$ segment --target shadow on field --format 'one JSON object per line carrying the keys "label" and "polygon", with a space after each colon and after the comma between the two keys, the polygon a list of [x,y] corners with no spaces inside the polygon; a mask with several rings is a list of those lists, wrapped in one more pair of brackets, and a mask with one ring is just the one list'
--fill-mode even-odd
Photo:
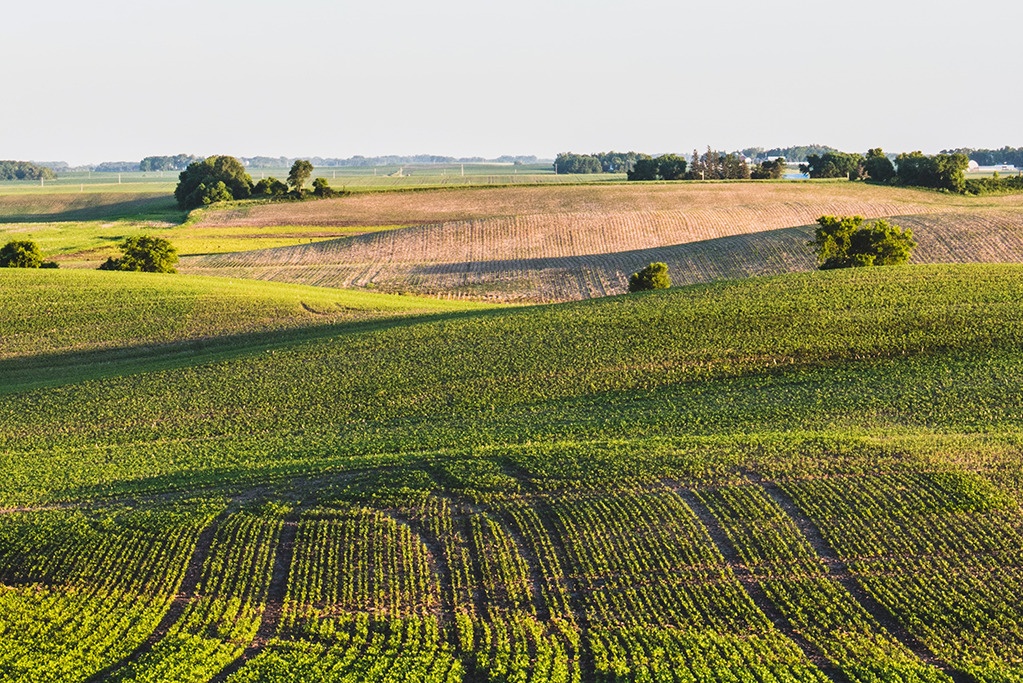
{"label": "shadow on field", "polygon": [[705,283],[713,280],[742,278],[812,270],[814,266],[813,253],[805,244],[813,236],[811,228],[802,226],[629,251],[572,256],[510,260],[484,260],[414,265],[409,272],[419,276],[443,276],[473,274],[484,276],[521,275],[521,271],[600,271],[607,277],[617,273],[622,278],[653,261],[665,261],[669,266],[674,285]]}
{"label": "shadow on field", "polygon": [[340,336],[382,331],[389,329],[473,317],[508,314],[515,309],[494,309],[413,315],[337,323],[293,329],[253,332],[186,340],[161,344],[150,344],[83,351],[60,352],[0,359],[0,395],[138,373],[159,371],[229,360],[273,349]]}
{"label": "shadow on field", "polygon": [[112,195],[101,193],[84,193],[64,203],[59,209],[47,210],[52,204],[52,196],[40,195],[9,196],[0,198],[0,223],[16,224],[21,223],[68,222],[85,221],[130,219],[139,220],[157,220],[180,223],[184,221],[188,213],[179,209],[173,197],[166,194],[138,196],[134,198],[111,201]]}

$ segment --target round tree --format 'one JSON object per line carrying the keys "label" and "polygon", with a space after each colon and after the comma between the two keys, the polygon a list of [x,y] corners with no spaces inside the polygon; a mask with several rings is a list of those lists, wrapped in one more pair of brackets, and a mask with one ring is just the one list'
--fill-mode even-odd
{"label": "round tree", "polygon": [[128,237],[120,245],[123,254],[121,258],[110,258],[100,266],[100,270],[113,270],[143,272],[176,273],[174,266],[178,260],[176,249],[166,239],[144,235]]}
{"label": "round tree", "polygon": [[12,240],[0,249],[0,267],[17,268],[38,268],[43,264],[42,255],[37,244],[28,240]]}
{"label": "round tree", "polygon": [[251,194],[253,185],[252,180],[239,160],[230,156],[213,156],[201,161],[191,163],[179,176],[179,182],[175,190],[175,197],[179,205],[185,209],[193,209],[219,201],[248,198]]}
{"label": "round tree", "polygon": [[671,286],[671,282],[669,277],[667,264],[662,262],[652,262],[641,270],[632,274],[629,279],[628,288],[629,293],[634,292],[658,289],[665,289]]}

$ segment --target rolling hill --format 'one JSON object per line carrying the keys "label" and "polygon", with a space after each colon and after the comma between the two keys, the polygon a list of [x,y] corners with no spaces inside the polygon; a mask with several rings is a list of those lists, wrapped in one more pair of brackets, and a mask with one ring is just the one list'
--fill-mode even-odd
{"label": "rolling hill", "polygon": [[255,227],[286,221],[316,225],[409,224],[409,228],[275,249],[184,258],[181,268],[189,273],[253,278],[341,288],[370,287],[385,291],[505,301],[567,301],[624,292],[628,274],[656,259],[668,263],[675,283],[686,284],[813,269],[812,252],[806,247],[815,218],[824,214],[887,217],[913,230],[920,244],[914,262],[1014,262],[1023,259],[1023,218],[1018,197],[973,199],[920,191],[835,182],[831,183],[681,184],[476,189],[372,194],[297,206],[267,205],[211,212],[196,229]]}
{"label": "rolling hill", "polygon": [[[200,280],[82,279],[94,288],[42,288],[60,297],[23,296],[17,309],[59,304],[68,332],[37,353],[21,344],[8,363],[57,358],[64,371],[41,388],[28,377],[5,378],[0,412],[0,677],[13,681],[341,681],[1010,681],[1023,679],[1023,612],[1016,597],[1023,589],[1023,421],[1023,265],[904,266],[793,274],[553,305],[383,318],[383,299],[365,302],[375,319],[320,327],[315,335],[296,306],[317,291],[268,285],[242,297],[225,281],[210,293],[217,315],[194,318],[220,346],[165,363],[160,353],[141,354],[130,365],[95,362],[95,351],[132,347],[141,318],[116,308],[92,312],[105,286],[125,300],[156,298],[170,315],[181,315],[202,298]],[[151,333],[155,349],[192,340],[193,326],[164,324]],[[257,339],[238,333],[279,307],[292,315]],[[28,332],[45,344],[46,330],[32,324]],[[23,283],[2,279],[5,297]]]}

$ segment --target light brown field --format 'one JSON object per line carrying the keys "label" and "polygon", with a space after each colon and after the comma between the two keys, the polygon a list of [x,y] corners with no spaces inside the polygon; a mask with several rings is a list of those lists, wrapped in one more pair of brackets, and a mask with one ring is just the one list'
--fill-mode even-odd
{"label": "light brown field", "polygon": [[628,274],[651,261],[668,262],[674,283],[683,284],[813,269],[813,255],[806,245],[815,219],[822,214],[892,217],[897,224],[912,228],[920,244],[914,262],[1023,261],[1023,197],[976,198],[846,183],[741,183],[585,186],[389,193],[355,196],[335,201],[255,206],[250,209],[210,212],[199,226],[260,226],[275,221],[299,221],[312,225],[415,224],[410,228],[300,246],[183,259],[182,271],[291,282],[333,287],[367,287],[385,291],[509,301],[563,301],[625,292]]}
{"label": "light brown field", "polygon": [[838,206],[882,203],[913,206],[947,206],[959,203],[969,204],[970,200],[923,191],[877,187],[845,182],[819,183],[682,183],[438,189],[417,191],[364,193],[329,201],[267,204],[207,211],[199,226],[261,226],[284,225],[358,226],[403,224],[418,225],[486,218],[560,214],[624,214],[637,212],[684,211],[699,209],[718,209],[741,205],[760,207],[766,204],[803,204],[815,206],[831,202]]}

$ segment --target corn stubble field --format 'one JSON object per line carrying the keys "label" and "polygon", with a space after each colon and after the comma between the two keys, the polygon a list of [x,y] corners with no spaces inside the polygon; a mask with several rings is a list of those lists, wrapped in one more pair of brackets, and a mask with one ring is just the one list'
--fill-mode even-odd
{"label": "corn stubble field", "polygon": [[[71,270],[0,273],[0,681],[462,681],[993,682],[1023,680],[1023,265],[956,262],[1017,260],[1018,196],[983,202],[849,184],[688,184],[676,185],[480,189],[362,195],[326,202],[212,209],[195,218],[195,230],[281,225],[418,225],[334,243],[187,260],[189,274],[168,276]],[[805,226],[822,212],[896,217],[919,237],[918,265],[758,277],[620,297],[588,298],[622,289],[612,269],[634,268],[626,255],[676,254],[675,278],[712,281],[737,269],[810,270]],[[401,276],[446,254],[453,261],[521,263],[515,287]],[[247,277],[303,281],[318,251],[341,285],[356,277],[345,256],[363,258],[376,286],[450,294],[441,300],[252,280]],[[531,263],[590,257],[607,279],[603,290],[565,283]],[[479,304],[496,290],[507,299],[590,299],[552,305],[508,308]],[[772,267],[755,250],[783,232],[791,236]],[[526,297],[525,281],[549,288]]]}

